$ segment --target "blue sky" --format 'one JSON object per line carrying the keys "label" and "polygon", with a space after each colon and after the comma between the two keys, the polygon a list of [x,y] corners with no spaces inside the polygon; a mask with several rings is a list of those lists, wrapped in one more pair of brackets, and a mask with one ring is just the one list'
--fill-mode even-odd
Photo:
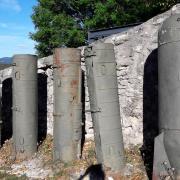
{"label": "blue sky", "polygon": [[30,17],[32,13],[32,7],[37,4],[36,0],[0,0],[0,58],[3,57],[10,57],[14,55],[15,54],[34,54],[35,52],[34,46],[35,42],[32,41],[29,37],[29,32],[33,32],[34,31],[34,27]]}

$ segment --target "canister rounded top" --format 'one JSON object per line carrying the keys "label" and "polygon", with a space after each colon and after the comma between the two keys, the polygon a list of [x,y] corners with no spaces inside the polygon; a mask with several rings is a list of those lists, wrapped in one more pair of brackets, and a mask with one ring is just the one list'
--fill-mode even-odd
{"label": "canister rounded top", "polygon": [[112,43],[108,43],[98,42],[97,43],[93,43],[93,44],[86,47],[85,50],[86,51],[90,50],[92,46],[94,48],[92,49],[101,50],[109,50],[114,49],[114,45]]}
{"label": "canister rounded top", "polygon": [[23,60],[21,59],[28,60],[37,60],[37,56],[36,55],[28,54],[15,54],[13,57],[13,61],[15,61],[20,59]]}
{"label": "canister rounded top", "polygon": [[55,57],[53,58],[54,64],[58,64],[61,65],[63,63],[70,63],[75,62],[80,63],[81,59],[81,50],[76,48],[55,48],[53,56]]}
{"label": "canister rounded top", "polygon": [[180,41],[180,14],[176,14],[172,15],[164,21],[159,31],[158,36],[158,45],[160,46],[168,43],[172,43],[175,42]]}

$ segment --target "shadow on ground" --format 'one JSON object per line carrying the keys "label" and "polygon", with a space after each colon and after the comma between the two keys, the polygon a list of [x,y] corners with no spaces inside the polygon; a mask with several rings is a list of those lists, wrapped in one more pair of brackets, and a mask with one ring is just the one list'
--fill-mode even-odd
{"label": "shadow on ground", "polygon": [[105,180],[105,174],[104,172],[101,164],[96,164],[98,165],[92,165],[89,167],[87,169],[84,174],[85,175],[83,175],[77,180],[83,180],[84,177],[88,175],[89,179],[90,180]]}

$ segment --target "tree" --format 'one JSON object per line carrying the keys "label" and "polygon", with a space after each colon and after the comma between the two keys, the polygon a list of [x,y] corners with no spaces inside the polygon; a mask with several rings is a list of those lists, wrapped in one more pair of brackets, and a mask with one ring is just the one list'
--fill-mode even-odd
{"label": "tree", "polygon": [[56,47],[66,46],[71,47],[76,47],[81,46],[86,44],[88,30],[91,29],[105,28],[123,25],[138,22],[142,22],[152,17],[157,14],[162,12],[166,10],[176,2],[175,0],[38,0],[38,4],[33,9],[32,20],[34,24],[36,29],[35,33],[30,33],[30,37],[37,42],[36,48],[37,52],[40,57],[46,56],[52,54],[53,49]]}
{"label": "tree", "polygon": [[[85,32],[82,28],[78,27],[78,25],[74,18],[70,16],[71,15],[67,14],[68,10],[69,12],[68,5],[69,4],[63,3],[63,1],[56,3],[55,0],[39,0],[39,4],[35,7],[34,6],[34,11],[32,17],[33,22],[35,26],[36,32],[30,34],[31,38],[37,42],[39,43],[35,47],[40,57],[46,56],[52,54],[52,52],[53,48],[63,46],[76,47],[80,45],[83,45],[85,41]],[[67,10],[64,8],[66,6]]]}

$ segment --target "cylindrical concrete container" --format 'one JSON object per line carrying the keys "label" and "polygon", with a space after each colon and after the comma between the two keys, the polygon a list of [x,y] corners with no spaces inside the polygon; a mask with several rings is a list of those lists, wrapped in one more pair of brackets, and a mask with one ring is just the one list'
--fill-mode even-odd
{"label": "cylindrical concrete container", "polygon": [[124,148],[122,132],[121,123],[119,103],[118,90],[117,78],[115,57],[114,50],[114,46],[109,43],[97,43],[92,46],[88,46],[85,50],[85,60],[87,72],[87,80],[90,102],[91,113],[93,122],[94,131],[96,148],[96,152],[98,163],[101,163],[105,166],[110,168],[115,171],[122,171],[125,165]]}
{"label": "cylindrical concrete container", "polygon": [[38,116],[37,91],[37,56],[31,55],[14,55],[13,58],[13,108],[12,106],[13,114],[13,136],[14,152],[17,159],[26,158],[32,156],[37,150],[37,130],[38,124],[37,120]]}
{"label": "cylindrical concrete container", "polygon": [[82,122],[82,114],[81,91],[81,70],[80,61],[81,63],[80,51],[79,49],[71,48],[57,48],[54,52],[54,65],[53,69],[54,85],[54,140],[54,160],[59,160],[67,162],[74,160],[80,157],[81,151]]}

